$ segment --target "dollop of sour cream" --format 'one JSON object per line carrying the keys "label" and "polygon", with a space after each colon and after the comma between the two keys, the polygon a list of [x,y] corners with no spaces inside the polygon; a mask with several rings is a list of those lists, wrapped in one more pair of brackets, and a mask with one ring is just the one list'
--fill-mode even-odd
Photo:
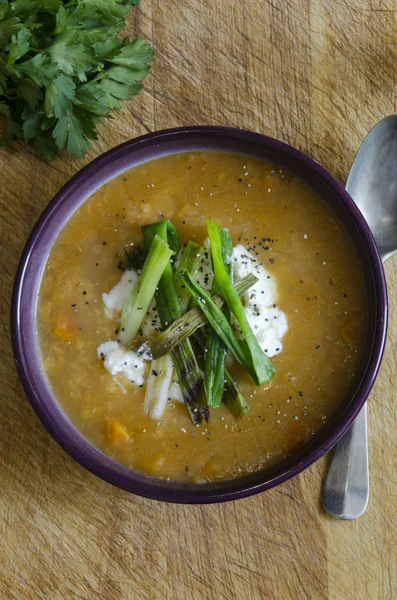
{"label": "dollop of sour cream", "polygon": [[102,299],[108,312],[106,313],[110,316],[112,316],[112,311],[121,312],[131,291],[135,285],[138,279],[138,275],[136,271],[132,270],[125,270],[118,283],[111,289],[109,293],[102,293]]}
{"label": "dollop of sour cream", "polygon": [[103,360],[104,367],[108,370],[110,374],[114,376],[121,373],[131,382],[137,385],[143,385],[145,378],[145,369],[147,362],[135,352],[126,350],[117,341],[107,341],[99,346],[97,349],[98,358]]}
{"label": "dollop of sour cream", "polygon": [[[108,317],[111,318],[115,315],[113,314],[122,312],[123,308],[127,301],[129,296],[137,281],[139,276],[135,270],[126,270],[123,274],[118,283],[107,293],[102,293],[102,299],[105,306],[105,311]],[[155,329],[160,327],[160,323],[154,299],[153,298],[148,310],[149,315],[145,315],[145,318],[141,326],[143,338],[147,338]]]}
{"label": "dollop of sour cream", "polygon": [[250,325],[263,351],[270,357],[274,356],[282,351],[282,339],[288,329],[286,314],[277,307],[277,285],[275,279],[252,254],[242,245],[237,245],[233,250],[233,269],[235,281],[240,281],[249,274],[253,274],[259,279],[247,292],[243,298],[245,312]]}

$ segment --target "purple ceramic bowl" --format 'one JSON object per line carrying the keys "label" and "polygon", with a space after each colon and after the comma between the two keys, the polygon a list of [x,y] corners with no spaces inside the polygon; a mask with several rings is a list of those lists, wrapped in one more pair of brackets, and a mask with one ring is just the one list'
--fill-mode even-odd
{"label": "purple ceramic bowl", "polygon": [[[39,219],[25,247],[18,268],[13,292],[11,321],[13,350],[20,377],[31,404],[44,425],[59,444],[82,465],[101,478],[128,491],[153,499],[185,503],[209,503],[236,499],[266,490],[287,480],[304,470],[333,446],[350,426],[368,396],[377,374],[383,353],[387,327],[387,292],[382,264],[373,236],[358,208],[342,186],[320,165],[299,151],[281,142],[262,135],[236,129],[216,127],[189,127],[153,133],[125,143],[109,151],[85,167],[68,182],[55,197]],[[308,443],[294,454],[276,465],[237,479],[205,484],[192,484],[169,482],[141,474],[117,463],[88,442],[72,424],[59,405],[51,390],[41,363],[36,328],[36,312],[38,292],[47,257],[60,231],[77,208],[100,186],[118,174],[140,163],[168,154],[202,149],[226,151],[256,157],[275,164],[303,180],[332,208],[352,240],[361,264],[365,280],[368,310],[366,342],[362,350],[362,358],[353,385],[337,411]]]}

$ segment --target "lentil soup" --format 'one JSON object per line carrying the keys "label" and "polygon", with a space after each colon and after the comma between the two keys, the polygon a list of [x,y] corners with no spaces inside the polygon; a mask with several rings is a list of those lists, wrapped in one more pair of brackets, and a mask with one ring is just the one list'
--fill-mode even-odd
{"label": "lentil soup", "polygon": [[[90,442],[117,461],[143,473],[172,480],[197,482],[231,478],[274,464],[289,455],[311,438],[343,401],[355,375],[365,334],[366,306],[363,276],[352,245],[339,221],[324,202],[300,180],[261,160],[223,152],[199,151],[166,156],[144,163],[116,177],[97,190],[76,212],[65,226],[51,250],[41,284],[38,306],[38,331],[44,368],[55,395],[72,422]],[[208,423],[193,424],[183,403],[170,399],[160,419],[154,419],[144,411],[145,385],[133,383],[121,373],[112,376],[98,357],[98,347],[109,340],[115,340],[119,332],[120,314],[107,310],[103,298],[121,279],[125,246],[142,240],[141,226],[167,218],[177,227],[182,243],[192,240],[202,245],[207,237],[206,223],[209,218],[229,229],[235,246],[241,247],[264,266],[267,279],[274,283],[277,298],[271,308],[273,317],[286,319],[281,339],[274,342],[272,361],[277,373],[267,385],[256,386],[241,367],[231,362],[229,368],[249,406],[248,414],[237,420],[224,404],[211,411]]]}

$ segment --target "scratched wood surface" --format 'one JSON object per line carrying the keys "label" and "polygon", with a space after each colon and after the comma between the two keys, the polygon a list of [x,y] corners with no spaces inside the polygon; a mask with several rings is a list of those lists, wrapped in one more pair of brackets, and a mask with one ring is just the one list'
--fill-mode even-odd
{"label": "scratched wood surface", "polygon": [[128,29],[152,41],[158,53],[144,92],[101,128],[101,138],[83,161],[63,156],[48,166],[17,147],[0,152],[1,252],[0,471],[0,599],[168,599],[296,599],[368,600],[397,598],[397,469],[396,379],[397,375],[397,256],[386,263],[391,315],[387,350],[382,369],[369,402],[371,498],[367,513],[357,522],[338,522],[327,517],[320,506],[320,492],[326,464],[326,457],[297,478],[265,494],[225,505],[191,506],[166,505],[132,496],[106,484],[84,470],[63,452],[42,427],[25,398],[14,367],[10,349],[8,317],[12,283],[19,255],[33,224],[52,196],[83,164],[119,143],[155,129],[192,124],[213,124],[243,127],[278,137],[314,157],[344,183],[355,152],[367,131],[383,116],[396,112],[397,72],[397,13],[395,0],[166,0],[143,0]]}

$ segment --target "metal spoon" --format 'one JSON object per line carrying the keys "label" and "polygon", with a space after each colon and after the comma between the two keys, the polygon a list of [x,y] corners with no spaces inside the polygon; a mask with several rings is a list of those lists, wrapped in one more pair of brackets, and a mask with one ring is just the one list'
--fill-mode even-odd
{"label": "metal spoon", "polygon": [[[397,251],[397,115],[391,115],[381,120],[369,133],[362,144],[353,162],[346,185],[346,189],[360,209],[368,223],[375,238],[383,262]],[[350,428],[334,448],[331,461],[324,485],[322,499],[325,510],[332,516],[339,519],[356,519],[364,513],[368,504],[369,492],[368,448],[367,429],[367,409],[365,404]]]}

